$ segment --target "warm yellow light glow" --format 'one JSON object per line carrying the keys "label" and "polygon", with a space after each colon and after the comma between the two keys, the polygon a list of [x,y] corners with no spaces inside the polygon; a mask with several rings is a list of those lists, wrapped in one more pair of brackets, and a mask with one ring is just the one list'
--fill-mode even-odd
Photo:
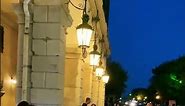
{"label": "warm yellow light glow", "polygon": [[137,100],[142,100],[142,98],[139,94],[137,97]]}
{"label": "warm yellow light glow", "polygon": [[156,99],[160,99],[161,98],[159,94],[158,96],[157,94]]}
{"label": "warm yellow light glow", "polygon": [[14,79],[12,77],[10,81],[12,84],[16,84],[18,82]]}
{"label": "warm yellow light glow", "polygon": [[90,25],[86,24],[82,24],[78,26],[77,29],[77,36],[78,44],[81,48],[81,46],[89,47],[90,42],[93,31]]}
{"label": "warm yellow light glow", "polygon": [[147,96],[145,96],[144,99],[147,99]]}
{"label": "warm yellow light glow", "polygon": [[103,67],[99,66],[100,67],[97,67],[95,72],[97,77],[102,77],[104,73],[104,71]]}
{"label": "warm yellow light glow", "polygon": [[99,52],[95,51],[91,51],[93,52],[90,52],[90,65],[94,66],[98,66],[99,65],[100,57],[101,56]]}
{"label": "warm yellow light glow", "polygon": [[102,79],[104,83],[108,83],[109,79],[109,76],[107,75],[103,75]]}

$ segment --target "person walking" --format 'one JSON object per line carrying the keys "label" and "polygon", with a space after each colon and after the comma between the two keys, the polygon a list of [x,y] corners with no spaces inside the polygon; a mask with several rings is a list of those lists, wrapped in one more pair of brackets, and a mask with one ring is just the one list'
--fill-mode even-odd
{"label": "person walking", "polygon": [[82,106],[89,106],[87,105],[91,103],[91,99],[88,97],[87,96],[85,103],[82,104]]}

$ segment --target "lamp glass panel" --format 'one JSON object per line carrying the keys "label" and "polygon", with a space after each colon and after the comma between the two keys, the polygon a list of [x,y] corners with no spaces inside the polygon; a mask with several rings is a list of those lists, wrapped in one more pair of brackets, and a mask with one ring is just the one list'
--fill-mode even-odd
{"label": "lamp glass panel", "polygon": [[104,75],[102,78],[102,79],[104,83],[108,83],[109,79],[109,76],[108,75]]}
{"label": "lamp glass panel", "polygon": [[98,54],[90,54],[90,65],[94,66],[98,66],[99,64],[100,59],[100,55]]}
{"label": "lamp glass panel", "polygon": [[104,71],[103,67],[97,67],[95,73],[96,71],[96,76],[98,77],[102,77],[104,73]]}
{"label": "lamp glass panel", "polygon": [[90,42],[93,31],[92,29],[84,28],[81,28],[77,29],[77,35],[78,45],[81,46],[87,46],[87,48],[90,44]]}

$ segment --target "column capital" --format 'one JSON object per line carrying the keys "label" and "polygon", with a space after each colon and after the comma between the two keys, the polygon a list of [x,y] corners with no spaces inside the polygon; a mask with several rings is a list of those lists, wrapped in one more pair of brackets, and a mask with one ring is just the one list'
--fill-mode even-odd
{"label": "column capital", "polygon": [[18,18],[18,20],[17,20],[19,24],[24,23],[24,13],[22,5],[19,3],[13,3],[14,12],[15,12]]}
{"label": "column capital", "polygon": [[[55,10],[54,6],[55,7],[58,9],[60,9],[60,12],[56,13],[58,14],[57,16],[59,17],[53,17],[55,18],[59,18],[59,20],[61,24],[64,28],[70,27],[72,24],[72,20],[73,22],[71,15],[69,14],[68,5],[64,3],[61,3],[53,5],[49,4],[51,5],[47,5],[47,3],[44,4],[46,5],[42,4],[32,4],[34,5],[29,4],[30,16],[32,17],[34,13],[34,9],[36,9],[33,7],[38,6],[36,7],[41,6],[46,6],[48,8],[49,12],[55,12],[52,10]],[[19,24],[24,23],[24,18],[25,16],[23,8],[22,3],[14,3],[13,6],[15,12],[18,18],[18,22]],[[41,2],[45,3],[42,1],[41,1]],[[50,0],[45,0],[48,1]],[[57,0],[53,0],[55,1]],[[32,19],[31,17],[30,19]],[[32,20],[31,21],[32,23]]]}

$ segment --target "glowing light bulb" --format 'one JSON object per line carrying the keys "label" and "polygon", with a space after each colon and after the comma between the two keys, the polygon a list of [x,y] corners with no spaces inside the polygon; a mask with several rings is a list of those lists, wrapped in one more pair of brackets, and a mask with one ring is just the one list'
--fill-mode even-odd
{"label": "glowing light bulb", "polygon": [[16,84],[18,82],[14,79],[12,77],[10,81],[12,84]]}

